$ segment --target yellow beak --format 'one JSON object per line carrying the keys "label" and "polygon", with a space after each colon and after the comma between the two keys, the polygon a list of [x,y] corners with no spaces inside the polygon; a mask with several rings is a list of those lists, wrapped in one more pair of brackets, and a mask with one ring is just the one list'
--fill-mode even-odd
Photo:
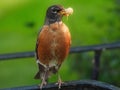
{"label": "yellow beak", "polygon": [[72,14],[73,13],[73,9],[69,7],[69,8],[61,10],[60,13],[62,15],[68,16]]}

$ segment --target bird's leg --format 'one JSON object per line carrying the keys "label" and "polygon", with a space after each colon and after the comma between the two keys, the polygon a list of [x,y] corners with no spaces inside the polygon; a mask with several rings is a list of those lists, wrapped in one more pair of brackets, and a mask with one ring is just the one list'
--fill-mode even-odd
{"label": "bird's leg", "polygon": [[42,81],[40,85],[40,88],[41,90],[43,86],[47,84],[46,79],[46,75],[47,69],[43,75],[42,80]]}
{"label": "bird's leg", "polygon": [[58,75],[58,82],[55,84],[57,84],[59,89],[61,88],[61,85],[65,82],[62,82],[62,80],[59,74]]}

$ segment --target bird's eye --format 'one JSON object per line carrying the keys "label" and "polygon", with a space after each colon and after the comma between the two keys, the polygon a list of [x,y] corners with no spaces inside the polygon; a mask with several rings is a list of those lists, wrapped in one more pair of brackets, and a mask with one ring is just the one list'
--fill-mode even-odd
{"label": "bird's eye", "polygon": [[58,8],[52,7],[51,9],[52,13],[56,13],[54,14],[58,13]]}
{"label": "bird's eye", "polygon": [[57,10],[53,9],[52,11],[53,13],[57,13]]}

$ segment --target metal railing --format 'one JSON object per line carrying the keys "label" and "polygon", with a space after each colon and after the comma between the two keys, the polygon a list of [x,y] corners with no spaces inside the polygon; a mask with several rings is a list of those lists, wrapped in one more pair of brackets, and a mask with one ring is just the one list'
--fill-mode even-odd
{"label": "metal railing", "polygon": [[[92,80],[82,80],[78,81],[64,82],[66,83],[62,85],[61,89],[58,89],[58,86],[52,83],[53,84],[49,84],[43,87],[42,90],[120,90],[120,88],[114,86],[103,82]],[[28,86],[18,87],[12,88],[0,89],[1,90],[40,90],[40,89],[38,85],[31,85],[33,86]]]}
{"label": "metal railing", "polygon": [[[75,53],[80,53],[93,51],[94,53],[94,61],[92,74],[92,78],[93,80],[97,80],[98,79],[100,67],[99,68],[100,64],[100,59],[102,52],[102,51],[114,49],[120,49],[120,42],[116,42],[114,43],[104,44],[96,45],[86,46],[76,47],[72,47],[70,50],[70,54]],[[28,52],[24,52],[12,53],[4,54],[0,54],[0,61],[9,60],[11,60],[19,58],[27,58],[34,57],[35,56],[34,51],[30,51]]]}

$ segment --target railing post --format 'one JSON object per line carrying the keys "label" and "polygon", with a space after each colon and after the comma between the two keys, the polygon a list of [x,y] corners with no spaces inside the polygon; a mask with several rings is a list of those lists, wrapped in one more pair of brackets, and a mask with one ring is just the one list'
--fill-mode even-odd
{"label": "railing post", "polygon": [[94,56],[93,65],[92,78],[93,80],[97,80],[99,76],[100,64],[100,58],[102,51],[103,50],[95,50],[94,52]]}

